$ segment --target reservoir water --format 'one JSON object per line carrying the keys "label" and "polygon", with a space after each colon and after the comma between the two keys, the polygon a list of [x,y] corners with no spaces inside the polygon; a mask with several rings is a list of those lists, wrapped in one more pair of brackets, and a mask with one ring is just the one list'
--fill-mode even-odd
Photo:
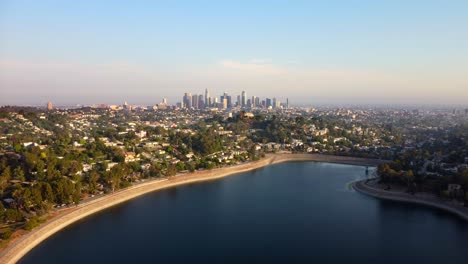
{"label": "reservoir water", "polygon": [[19,263],[243,263],[426,263],[468,263],[468,223],[440,210],[408,204],[377,200],[351,190],[349,183],[366,177],[365,167],[311,162],[291,162],[271,166],[214,181],[185,185],[148,194],[88,217],[70,226],[46,240],[27,254]]}

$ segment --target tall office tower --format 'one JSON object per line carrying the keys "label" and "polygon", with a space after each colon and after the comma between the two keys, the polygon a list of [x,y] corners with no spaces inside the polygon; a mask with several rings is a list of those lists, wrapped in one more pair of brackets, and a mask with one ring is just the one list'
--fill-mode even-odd
{"label": "tall office tower", "polygon": [[185,108],[191,108],[192,106],[192,100],[191,93],[185,93],[184,98],[184,104]]}
{"label": "tall office tower", "polygon": [[266,108],[268,108],[272,106],[271,99],[270,98],[266,98]]}
{"label": "tall office tower", "polygon": [[266,106],[266,101],[264,100],[262,100],[261,104],[264,109]]}
{"label": "tall office tower", "polygon": [[207,88],[205,91],[205,98],[204,103],[205,101],[205,107],[209,107],[210,106],[209,101],[209,94]]}
{"label": "tall office tower", "polygon": [[47,110],[51,111],[52,109],[53,111],[53,106],[52,102],[49,101],[47,104]]}
{"label": "tall office tower", "polygon": [[223,100],[227,97],[227,93],[225,92],[224,91],[223,95],[220,96],[220,102],[223,103]]}
{"label": "tall office tower", "polygon": [[278,109],[281,108],[281,102],[278,100],[276,100],[274,106],[274,108]]}
{"label": "tall office tower", "polygon": [[132,106],[130,105],[125,101],[123,105],[123,109],[130,110],[132,110]]}
{"label": "tall office tower", "polygon": [[260,103],[260,98],[259,97],[255,97],[255,104],[254,102],[255,107],[260,107],[261,106]]}
{"label": "tall office tower", "polygon": [[287,97],[286,105],[286,109],[289,109],[289,100]]}
{"label": "tall office tower", "polygon": [[199,95],[198,98],[198,109],[204,109],[205,107],[204,101],[204,97],[203,95]]}
{"label": "tall office tower", "polygon": [[227,109],[227,98],[223,98],[222,102],[220,103],[222,103],[222,107],[223,109]]}
{"label": "tall office tower", "polygon": [[242,101],[242,105],[240,106],[245,107],[247,102],[245,101],[247,100],[246,97],[246,92],[244,91],[242,91],[241,96]]}
{"label": "tall office tower", "polygon": [[167,105],[167,99],[165,98],[164,97],[162,103],[166,105]]}
{"label": "tall office tower", "polygon": [[275,108],[276,108],[276,101],[277,101],[275,97],[273,98],[272,107]]}
{"label": "tall office tower", "polygon": [[226,95],[227,103],[227,108],[232,108],[232,97],[228,95],[227,97]]}
{"label": "tall office tower", "polygon": [[246,105],[244,106],[248,107],[251,107],[251,99],[247,99]]}
{"label": "tall office tower", "polygon": [[208,97],[208,101],[205,105],[207,106],[205,107],[211,107],[213,104],[213,99],[210,97]]}
{"label": "tall office tower", "polygon": [[193,96],[192,94],[192,107],[195,109],[199,109],[198,100],[198,95],[194,94]]}
{"label": "tall office tower", "polygon": [[242,105],[241,101],[241,97],[239,94],[237,97],[237,106],[241,106]]}

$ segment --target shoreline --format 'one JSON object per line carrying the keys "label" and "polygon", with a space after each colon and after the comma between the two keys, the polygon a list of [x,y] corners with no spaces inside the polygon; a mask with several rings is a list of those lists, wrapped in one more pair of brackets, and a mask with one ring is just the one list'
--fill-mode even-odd
{"label": "shoreline", "polygon": [[432,195],[417,194],[413,195],[406,193],[402,192],[388,191],[373,187],[366,183],[366,180],[361,180],[353,183],[353,187],[356,191],[369,196],[379,199],[400,202],[416,204],[442,210],[453,214],[457,216],[466,221],[468,221],[468,207],[464,207],[451,203],[448,201],[444,201]]}
{"label": "shoreline", "polygon": [[315,154],[268,154],[265,158],[237,165],[209,170],[198,171],[186,174],[179,174],[170,178],[149,180],[118,191],[78,205],[70,208],[65,212],[61,212],[55,217],[24,235],[4,249],[0,254],[0,263],[15,263],[36,246],[57,232],[83,218],[113,206],[124,202],[139,196],[152,192],[181,185],[192,183],[219,179],[228,176],[250,171],[271,165],[286,162],[312,161],[362,166],[376,166],[384,161],[384,160]]}

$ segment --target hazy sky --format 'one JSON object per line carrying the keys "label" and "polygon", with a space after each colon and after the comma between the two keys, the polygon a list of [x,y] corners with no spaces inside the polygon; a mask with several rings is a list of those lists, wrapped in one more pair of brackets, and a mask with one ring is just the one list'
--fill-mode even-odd
{"label": "hazy sky", "polygon": [[290,98],[291,102],[302,103],[451,103],[464,104],[468,103],[468,1],[437,0],[338,1],[218,1],[48,1],[0,0],[0,104],[41,104],[50,100],[57,104],[121,103],[125,100],[134,104],[154,104],[166,96],[172,104],[185,92],[202,93],[206,87],[213,94],[218,95],[225,91],[235,95],[244,90],[250,95]]}

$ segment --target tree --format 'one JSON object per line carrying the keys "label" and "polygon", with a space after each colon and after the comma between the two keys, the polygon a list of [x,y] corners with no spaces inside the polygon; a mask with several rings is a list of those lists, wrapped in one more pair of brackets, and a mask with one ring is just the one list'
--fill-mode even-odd
{"label": "tree", "polygon": [[43,199],[43,201],[51,203],[54,203],[55,199],[55,196],[52,188],[50,184],[46,182],[45,183],[41,183],[40,187],[41,189],[41,195]]}
{"label": "tree", "polygon": [[99,173],[95,170],[92,170],[89,174],[87,180],[90,193],[95,193],[97,189],[97,183],[100,177]]}
{"label": "tree", "polygon": [[0,202],[0,222],[2,222],[3,224],[5,217],[5,209],[3,203]]}
{"label": "tree", "polygon": [[81,197],[81,183],[76,183],[75,186],[75,190],[73,194],[73,202],[76,204],[74,205],[78,205],[80,201]]}
{"label": "tree", "polygon": [[10,238],[12,236],[13,232],[14,231],[10,228],[6,228],[1,235],[1,238],[5,240]]}
{"label": "tree", "polygon": [[167,176],[175,176],[177,172],[177,168],[176,165],[172,164],[170,164],[167,169],[166,177]]}
{"label": "tree", "polygon": [[405,172],[404,176],[406,181],[408,185],[409,186],[413,181],[414,183],[414,174],[412,170],[407,170],[409,171]]}
{"label": "tree", "polygon": [[11,178],[11,170],[9,166],[7,167],[6,167],[0,176],[0,195],[3,195],[4,191],[5,191],[9,184],[9,182]]}
{"label": "tree", "polygon": [[256,148],[255,145],[252,145],[249,149],[249,156],[251,159],[252,160],[257,160],[259,159],[256,152]]}
{"label": "tree", "polygon": [[36,216],[33,217],[27,221],[24,227],[25,229],[29,231],[33,229],[39,225],[40,223],[39,218]]}
{"label": "tree", "polygon": [[23,220],[23,216],[18,210],[14,209],[7,209],[5,212],[5,222],[18,222]]}
{"label": "tree", "polygon": [[111,188],[112,192],[119,188],[124,176],[130,173],[130,169],[129,168],[126,164],[122,163],[120,163],[111,168],[106,177],[107,181]]}
{"label": "tree", "polygon": [[110,181],[109,181],[111,188],[112,192],[114,192],[116,188],[118,188],[122,180],[120,175],[115,173],[112,173],[110,176]]}
{"label": "tree", "polygon": [[31,193],[29,189],[30,188],[24,188],[20,186],[12,193],[12,196],[15,200],[19,208],[23,208],[27,209],[30,207],[31,203]]}
{"label": "tree", "polygon": [[25,175],[23,169],[19,166],[15,168],[13,172],[13,177],[15,180],[24,181],[25,181]]}
{"label": "tree", "polygon": [[43,201],[41,192],[40,187],[41,186],[36,185],[31,188],[31,199],[32,205],[36,206],[40,206],[42,202]]}
{"label": "tree", "polygon": [[185,163],[182,162],[178,162],[176,165],[177,171],[184,171],[186,168]]}
{"label": "tree", "polygon": [[157,177],[161,175],[161,168],[155,164],[152,164],[149,168],[148,172],[150,177]]}

